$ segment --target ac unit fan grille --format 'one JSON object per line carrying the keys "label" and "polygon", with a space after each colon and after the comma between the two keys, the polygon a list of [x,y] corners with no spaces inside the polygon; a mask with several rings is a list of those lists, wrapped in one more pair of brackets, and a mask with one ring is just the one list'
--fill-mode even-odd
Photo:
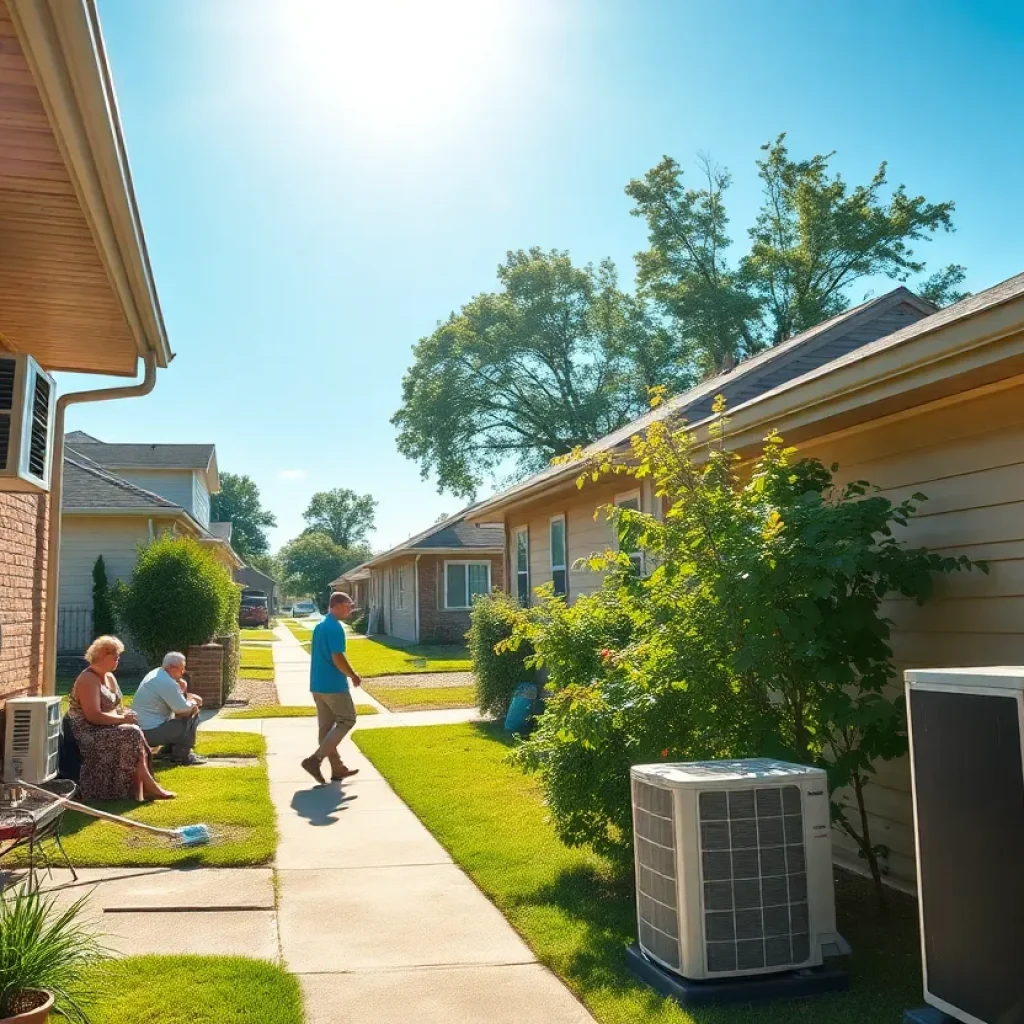
{"label": "ac unit fan grille", "polygon": [[634,838],[636,843],[639,935],[642,948],[659,959],[663,963],[678,970],[680,966],[678,911],[676,888],[675,821],[673,799],[670,791],[633,779]]}
{"label": "ac unit fan grille", "polygon": [[13,407],[16,363],[14,359],[0,357],[0,468],[6,469],[8,464],[11,426],[11,414]]}
{"label": "ac unit fan grille", "polygon": [[14,711],[12,731],[12,753],[16,755],[25,756],[29,754],[31,747],[33,715],[30,709],[19,708]]}
{"label": "ac unit fan grille", "polygon": [[700,838],[704,892],[704,931],[708,973],[747,971],[800,965],[810,959],[807,883],[801,793],[797,786],[778,786],[734,791],[706,791],[699,794]]}
{"label": "ac unit fan grille", "polygon": [[36,378],[34,384],[30,445],[29,452],[29,471],[40,480],[45,477],[46,462],[49,439],[49,414],[51,398],[51,383],[40,374]]}

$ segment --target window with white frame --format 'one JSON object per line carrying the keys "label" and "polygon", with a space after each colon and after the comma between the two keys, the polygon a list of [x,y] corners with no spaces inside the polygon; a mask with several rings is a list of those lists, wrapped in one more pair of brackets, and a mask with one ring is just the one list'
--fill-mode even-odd
{"label": "window with white frame", "polygon": [[552,580],[555,594],[561,596],[567,595],[567,563],[566,540],[566,523],[564,515],[553,517],[550,521],[550,564]]}
{"label": "window with white frame", "polygon": [[[619,508],[641,511],[641,498],[639,489],[615,496],[615,505]],[[645,566],[644,553],[640,551],[633,551],[629,553],[629,558],[638,575],[644,575]]]}
{"label": "window with white frame", "polygon": [[515,561],[518,602],[525,607],[530,604],[529,551],[529,529],[527,525],[517,529],[515,533]]}
{"label": "window with white frame", "polygon": [[489,593],[491,588],[491,566],[489,561],[450,561],[445,563],[444,605],[446,610],[467,610],[471,608],[473,600],[476,596]]}
{"label": "window with white frame", "polygon": [[406,609],[406,567],[398,567],[396,577],[396,610],[403,611]]}

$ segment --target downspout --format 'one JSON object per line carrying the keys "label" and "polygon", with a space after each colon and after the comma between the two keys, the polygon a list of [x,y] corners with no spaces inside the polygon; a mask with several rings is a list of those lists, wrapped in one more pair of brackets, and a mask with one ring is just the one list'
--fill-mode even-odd
{"label": "downspout", "polygon": [[44,632],[43,695],[53,695],[56,689],[57,610],[59,579],[59,557],[61,538],[61,522],[64,458],[65,412],[68,406],[92,402],[116,400],[145,396],[155,387],[157,366],[155,355],[150,351],[145,357],[145,374],[141,383],[119,387],[89,390],[60,396],[56,405],[52,451],[51,485],[48,512],[47,567]]}
{"label": "downspout", "polygon": [[420,604],[419,581],[418,566],[422,553],[416,555],[414,563],[414,604],[415,626],[415,643],[420,644]]}

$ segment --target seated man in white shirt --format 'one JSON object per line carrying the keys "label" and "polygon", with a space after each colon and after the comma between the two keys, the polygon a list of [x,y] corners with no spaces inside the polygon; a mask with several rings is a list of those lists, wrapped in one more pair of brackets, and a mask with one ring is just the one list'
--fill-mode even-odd
{"label": "seated man in white shirt", "polygon": [[202,699],[197,695],[189,695],[183,677],[186,665],[185,655],[179,652],[170,652],[163,657],[162,667],[149,672],[139,685],[133,700],[132,707],[149,746],[164,746],[174,764],[191,765],[204,763],[204,759],[194,753]]}

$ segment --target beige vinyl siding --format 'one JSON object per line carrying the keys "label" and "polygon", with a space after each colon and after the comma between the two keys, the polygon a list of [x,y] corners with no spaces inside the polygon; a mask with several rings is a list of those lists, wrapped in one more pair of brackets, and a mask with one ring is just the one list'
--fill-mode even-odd
{"label": "beige vinyl siding", "polygon": [[[564,514],[566,521],[566,538],[568,570],[568,595],[570,602],[582,594],[593,592],[601,586],[602,574],[585,569],[573,569],[574,562],[615,545],[613,530],[603,511],[595,518],[596,509],[613,502],[615,495],[631,489],[629,479],[623,477],[610,484],[588,485],[523,512],[510,514],[507,520],[511,571],[505,588],[515,595],[515,533],[521,526],[529,526],[529,553],[531,594],[538,587],[551,582],[550,526],[552,517]],[[649,503],[642,506],[645,511],[650,509]],[[647,495],[642,495],[642,501],[647,501]]]}
{"label": "beige vinyl siding", "polygon": [[[126,579],[134,568],[138,545],[149,541],[149,522],[146,517],[129,517],[64,515],[62,524],[58,606],[92,607],[92,571],[98,555],[103,554],[108,580]],[[154,529],[156,534],[171,527],[170,521],[154,520]]]}
{"label": "beige vinyl siding", "polygon": [[[903,670],[913,667],[950,667],[1024,663],[1024,388],[1019,384],[1006,390],[976,393],[967,398],[802,446],[801,454],[840,464],[839,481],[866,479],[894,502],[920,492],[928,497],[901,538],[953,556],[962,554],[989,562],[990,574],[960,573],[939,578],[935,597],[922,607],[903,599],[888,600],[883,611],[894,620],[892,644],[899,680],[893,692],[901,691]],[[873,841],[890,847],[888,867],[893,878],[910,883],[915,877],[913,823],[907,758],[881,766],[868,792]],[[854,857],[850,841],[839,835],[834,838],[837,853]]]}

